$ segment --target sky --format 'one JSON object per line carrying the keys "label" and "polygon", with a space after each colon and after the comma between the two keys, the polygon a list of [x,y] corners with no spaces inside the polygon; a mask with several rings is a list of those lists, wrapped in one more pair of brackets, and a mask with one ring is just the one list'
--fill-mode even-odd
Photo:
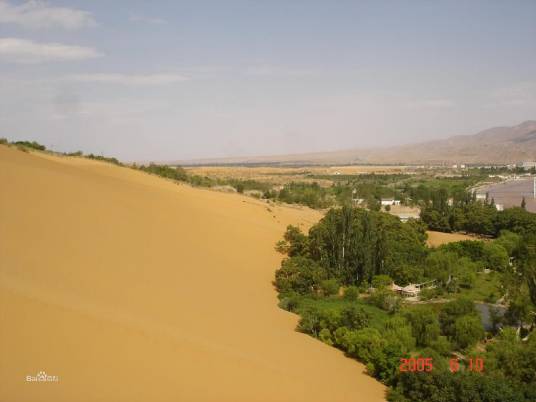
{"label": "sky", "polygon": [[32,139],[60,151],[81,151],[117,157],[126,161],[166,161],[198,158],[302,153],[396,145],[477,132],[490,127],[515,125],[536,116],[536,1],[340,1],[275,1],[133,1],[26,1],[0,0],[0,136],[13,140]]}

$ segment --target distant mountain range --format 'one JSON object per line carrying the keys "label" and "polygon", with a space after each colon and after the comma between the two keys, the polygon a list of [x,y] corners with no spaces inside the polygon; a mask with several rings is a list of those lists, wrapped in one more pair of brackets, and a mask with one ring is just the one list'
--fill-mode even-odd
{"label": "distant mountain range", "polygon": [[516,126],[510,127],[497,127],[488,129],[473,135],[459,135],[445,139],[385,148],[357,149],[329,152],[268,156],[206,159],[176,162],[179,164],[275,164],[287,165],[326,164],[472,164],[506,164],[529,160],[536,161],[536,121],[526,121]]}

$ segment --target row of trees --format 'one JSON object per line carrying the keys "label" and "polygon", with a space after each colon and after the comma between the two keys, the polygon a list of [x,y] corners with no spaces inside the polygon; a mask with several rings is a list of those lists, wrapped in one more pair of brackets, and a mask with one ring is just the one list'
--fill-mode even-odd
{"label": "row of trees", "polygon": [[374,276],[384,274],[394,277],[401,267],[410,266],[423,261],[426,255],[424,227],[415,222],[403,223],[396,217],[384,213],[347,207],[330,210],[320,222],[311,228],[307,237],[295,227],[289,227],[285,235],[285,240],[279,243],[277,247],[280,251],[287,252],[290,257],[302,257],[302,261],[310,260],[306,265],[317,265],[323,270],[328,278],[335,278],[345,285],[353,285],[372,282]]}
{"label": "row of trees", "polygon": [[276,275],[276,283],[283,292],[292,288],[299,293],[303,293],[306,287],[308,291],[314,293],[319,291],[322,281],[333,279],[345,286],[356,285],[370,285],[377,275],[386,275],[400,285],[416,282],[435,280],[437,285],[451,292],[455,292],[462,288],[472,288],[475,284],[477,272],[487,269],[503,272],[509,267],[509,257],[514,253],[521,241],[521,236],[511,232],[504,232],[496,242],[470,241],[458,242],[442,246],[437,249],[430,249],[425,246],[426,235],[424,226],[415,221],[403,223],[396,218],[388,214],[360,209],[345,207],[330,210],[322,220],[305,235],[298,228],[290,226],[284,236],[284,240],[278,243],[277,249],[289,256]]}
{"label": "row of trees", "polygon": [[166,178],[179,181],[187,181],[188,177],[186,172],[183,168],[179,167],[172,167],[164,165],[157,165],[152,163],[146,166],[144,165],[137,166],[137,168],[143,171],[160,176]]}
{"label": "row of trees", "polygon": [[441,190],[433,195],[431,202],[427,203],[421,211],[421,220],[427,224],[430,229],[444,232],[463,231],[485,235],[496,236],[503,230],[509,230],[520,234],[536,233],[536,216],[519,207],[498,211],[495,206],[493,200],[486,202],[476,201],[475,196],[468,193],[464,193],[450,203],[447,191]]}

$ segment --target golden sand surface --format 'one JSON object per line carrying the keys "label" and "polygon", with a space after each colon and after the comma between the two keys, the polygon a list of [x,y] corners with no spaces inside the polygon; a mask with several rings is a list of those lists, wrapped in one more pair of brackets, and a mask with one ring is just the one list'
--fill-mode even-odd
{"label": "golden sand surface", "polygon": [[[371,402],[384,400],[385,387],[364,373],[364,366],[343,356],[341,352],[294,330],[298,317],[278,308],[276,294],[271,283],[281,257],[274,250],[274,243],[280,239],[287,223],[310,225],[319,219],[319,213],[303,208],[273,206],[236,194],[227,194],[179,185],[138,171],[80,158],[65,158],[23,152],[0,145],[0,402],[115,402],[276,401]],[[58,381],[28,382],[26,377],[43,370]]]}
{"label": "golden sand surface", "polygon": [[448,233],[432,231],[427,231],[428,236],[427,243],[429,246],[434,247],[440,246],[440,245],[449,243],[454,242],[466,240],[481,240],[477,236],[473,235],[469,235],[460,233]]}

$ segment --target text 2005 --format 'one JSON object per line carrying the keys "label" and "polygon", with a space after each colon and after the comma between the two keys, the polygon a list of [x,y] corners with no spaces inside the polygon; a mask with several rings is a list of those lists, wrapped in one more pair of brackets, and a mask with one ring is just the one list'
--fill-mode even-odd
{"label": "text 2005", "polygon": [[433,365],[432,358],[401,358],[400,361],[401,363],[399,367],[399,372],[413,372],[417,371],[422,372],[429,372],[433,370]]}

